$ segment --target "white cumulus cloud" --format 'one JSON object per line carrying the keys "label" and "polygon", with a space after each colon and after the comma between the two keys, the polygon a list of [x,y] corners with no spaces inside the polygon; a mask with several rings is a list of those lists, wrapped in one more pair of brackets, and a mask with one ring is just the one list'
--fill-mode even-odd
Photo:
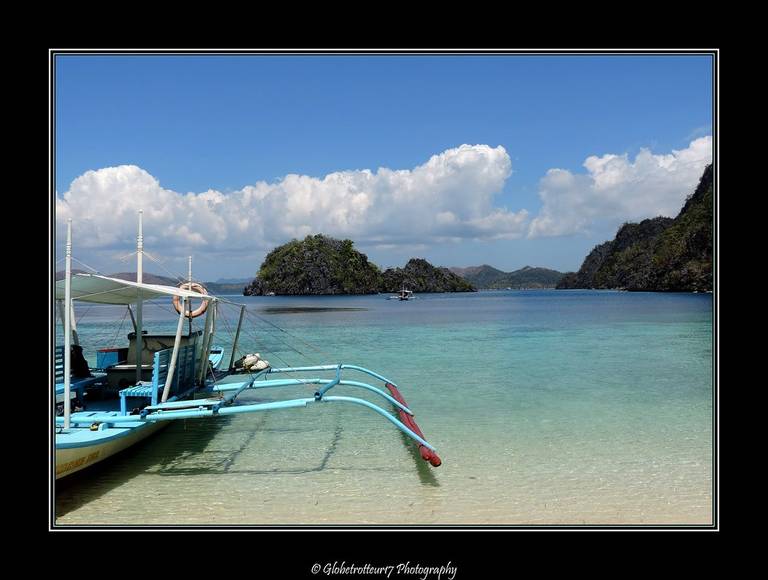
{"label": "white cumulus cloud", "polygon": [[425,163],[412,169],[391,170],[387,168],[340,171],[321,177],[291,174],[273,183],[260,181],[229,193],[210,190],[200,193],[181,193],[162,187],[157,178],[133,164],[88,171],[74,180],[68,190],[56,199],[57,222],[60,228],[70,216],[76,228],[80,248],[129,249],[135,244],[137,210],[144,209],[145,246],[165,255],[183,255],[192,250],[211,252],[262,251],[292,238],[317,233],[350,238],[361,244],[427,244],[449,239],[489,239],[519,237],[526,233],[527,211],[515,213],[493,206],[494,199],[511,173],[511,162],[505,148],[485,145],[462,145],[433,156]]}
{"label": "white cumulus cloud", "polygon": [[712,160],[712,137],[708,136],[692,140],[686,149],[673,150],[671,154],[653,154],[649,149],[642,149],[631,162],[628,155],[605,154],[601,157],[589,156],[584,163],[587,174],[574,174],[564,169],[550,169],[540,181],[539,195],[543,204],[539,214],[530,222],[528,237],[555,236],[589,232],[595,226],[613,229],[626,220],[634,221],[661,215],[674,217],[682,207],[685,197],[693,191],[706,167]]}

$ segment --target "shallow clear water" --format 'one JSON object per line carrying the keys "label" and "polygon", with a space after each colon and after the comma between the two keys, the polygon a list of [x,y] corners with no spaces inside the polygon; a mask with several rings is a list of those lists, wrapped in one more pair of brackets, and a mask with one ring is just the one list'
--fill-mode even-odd
{"label": "shallow clear water", "polygon": [[[444,464],[435,470],[420,460],[414,446],[387,422],[362,407],[322,404],[304,409],[175,422],[146,442],[56,485],[56,515],[58,524],[703,524],[712,522],[712,296],[707,295],[572,291],[503,291],[468,294],[419,295],[414,301],[385,300],[386,296],[318,297],[231,297],[246,304],[256,321],[240,339],[245,351],[258,352],[275,366],[344,362],[375,369],[398,384],[428,440],[437,447]],[[117,332],[123,309],[100,306],[78,308],[80,338],[91,364],[95,362],[94,348],[124,343],[130,320]],[[167,303],[145,308],[145,325],[152,330],[175,331],[175,317]],[[312,395],[313,387],[249,392],[243,402]],[[217,342],[227,347],[238,311],[224,306]],[[359,391],[339,386],[330,393],[369,397]]]}

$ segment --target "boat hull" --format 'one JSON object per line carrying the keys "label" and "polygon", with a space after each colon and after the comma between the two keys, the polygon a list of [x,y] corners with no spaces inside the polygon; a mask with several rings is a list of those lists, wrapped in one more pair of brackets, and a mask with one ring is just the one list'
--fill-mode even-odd
{"label": "boat hull", "polygon": [[57,441],[56,456],[56,479],[70,475],[95,464],[124,450],[154,434],[168,425],[164,422],[142,424],[128,429],[115,430],[114,436],[106,436],[92,442],[70,447],[60,447]]}

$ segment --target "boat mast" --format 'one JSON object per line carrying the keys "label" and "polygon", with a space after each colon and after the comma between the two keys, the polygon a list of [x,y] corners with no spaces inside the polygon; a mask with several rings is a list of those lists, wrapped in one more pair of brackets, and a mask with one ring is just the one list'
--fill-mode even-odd
{"label": "boat mast", "polygon": [[[135,381],[138,385],[142,378],[142,353],[143,349],[142,322],[143,308],[140,289],[137,296],[136,313],[136,374]],[[142,284],[143,278],[143,210],[139,209],[139,222],[137,240],[137,282]]]}
{"label": "boat mast", "polygon": [[70,429],[70,417],[71,407],[70,403],[71,343],[71,318],[72,314],[71,307],[72,303],[71,296],[71,217],[67,225],[67,240],[65,250],[65,295],[64,318],[64,429]]}

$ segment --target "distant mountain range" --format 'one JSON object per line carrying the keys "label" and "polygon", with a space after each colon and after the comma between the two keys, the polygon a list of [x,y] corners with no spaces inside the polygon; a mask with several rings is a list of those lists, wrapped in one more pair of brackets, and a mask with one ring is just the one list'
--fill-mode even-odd
{"label": "distant mountain range", "polygon": [[244,286],[249,283],[253,279],[249,278],[220,278],[211,283],[220,284],[225,284],[223,285],[235,284]]}
{"label": "distant mountain range", "polygon": [[[247,279],[242,282],[232,283],[212,282],[202,282],[202,284],[210,293],[220,295],[232,294],[241,295],[248,281]],[[142,276],[143,283],[173,286],[178,286],[179,280],[170,277],[153,274],[148,272],[144,272]],[[114,278],[132,281],[136,281],[136,272],[120,272],[104,275]],[[56,280],[60,280],[64,278],[64,271],[58,271],[56,274]],[[72,274],[89,272],[77,269],[73,269]]]}
{"label": "distant mountain range", "polygon": [[505,272],[486,264],[480,266],[466,267],[453,267],[448,269],[463,278],[478,288],[483,289],[504,289],[508,288],[516,289],[555,288],[565,273],[545,268],[527,266],[511,272]]}

